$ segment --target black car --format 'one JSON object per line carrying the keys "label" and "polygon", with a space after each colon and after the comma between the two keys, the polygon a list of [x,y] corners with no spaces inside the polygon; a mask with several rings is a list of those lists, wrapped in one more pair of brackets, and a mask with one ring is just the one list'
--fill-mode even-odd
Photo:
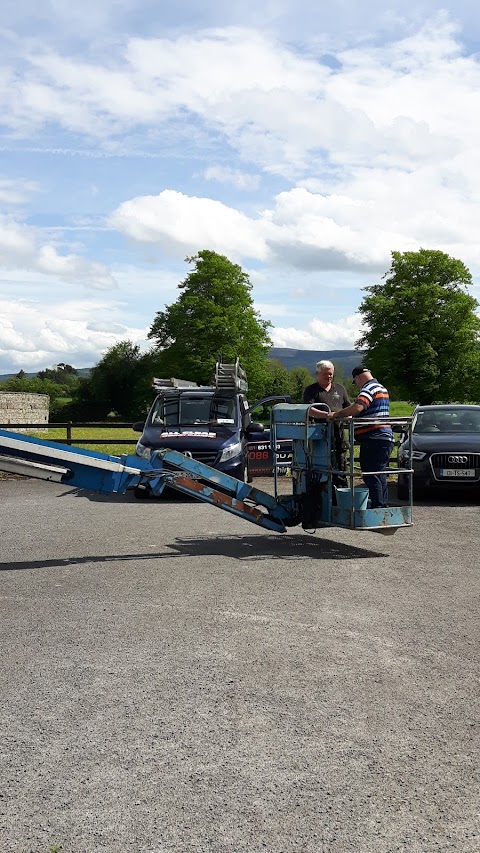
{"label": "black car", "polygon": [[[414,494],[429,488],[442,489],[456,487],[479,487],[480,477],[480,405],[449,405],[418,406],[413,413],[412,454],[413,482]],[[398,453],[398,468],[408,468],[410,448],[408,438],[404,437],[401,441]],[[408,498],[408,474],[398,474],[398,496],[402,499]]]}

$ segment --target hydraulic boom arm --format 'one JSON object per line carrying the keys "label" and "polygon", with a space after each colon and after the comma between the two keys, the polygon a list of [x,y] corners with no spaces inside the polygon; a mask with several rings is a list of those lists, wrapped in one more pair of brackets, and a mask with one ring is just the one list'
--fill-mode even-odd
{"label": "hydraulic boom arm", "polygon": [[[105,494],[124,493],[128,489],[147,485],[154,495],[160,495],[166,486],[210,504],[269,530],[284,532],[286,528],[301,523],[305,529],[313,530],[322,525],[393,532],[412,523],[412,504],[374,509],[356,502],[355,480],[359,477],[353,451],[354,442],[353,425],[350,421],[350,468],[346,471],[337,471],[332,448],[332,426],[326,423],[311,423],[308,416],[309,406],[281,403],[272,410],[271,440],[275,457],[278,441],[290,440],[293,448],[291,470],[292,491],[290,495],[279,495],[275,476],[275,496],[174,450],[166,449],[154,452],[149,460],[133,455],[113,456],[43,440],[0,429],[0,470],[39,478]],[[334,489],[334,479],[340,474],[349,480],[349,488]],[[411,430],[411,419],[402,419],[402,430]],[[341,496],[344,503],[337,506],[334,495]],[[397,468],[389,468],[386,475],[395,474]],[[411,469],[401,469],[406,474],[411,476]]]}

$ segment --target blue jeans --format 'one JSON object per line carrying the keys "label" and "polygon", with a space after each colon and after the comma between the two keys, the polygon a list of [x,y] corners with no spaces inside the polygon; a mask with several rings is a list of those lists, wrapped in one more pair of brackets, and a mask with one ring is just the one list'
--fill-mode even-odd
{"label": "blue jeans", "polygon": [[[359,459],[362,472],[381,472],[387,468],[389,459],[393,449],[393,442],[389,439],[377,438],[373,437],[364,439],[359,442],[360,450]],[[372,508],[385,507],[388,505],[388,499],[387,478],[385,474],[368,474],[363,473],[363,479],[365,484],[368,488]]]}

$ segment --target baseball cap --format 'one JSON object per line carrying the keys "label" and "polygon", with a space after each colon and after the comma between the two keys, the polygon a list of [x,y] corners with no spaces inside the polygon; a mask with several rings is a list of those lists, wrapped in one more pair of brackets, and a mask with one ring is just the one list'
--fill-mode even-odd
{"label": "baseball cap", "polygon": [[370,372],[369,368],[365,366],[356,366],[352,371],[352,378],[355,378],[363,373],[368,372]]}

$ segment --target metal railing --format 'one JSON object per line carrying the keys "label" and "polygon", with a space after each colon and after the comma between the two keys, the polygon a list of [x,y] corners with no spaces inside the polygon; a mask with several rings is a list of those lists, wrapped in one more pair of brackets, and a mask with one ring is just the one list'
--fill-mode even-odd
{"label": "metal railing", "polygon": [[[343,475],[348,479],[350,491],[353,491],[355,479],[371,475],[384,475],[387,479],[400,473],[407,476],[410,508],[412,507],[413,497],[412,481],[413,473],[412,450],[412,436],[413,416],[395,417],[387,417],[338,419],[341,424],[348,429],[350,452],[345,472],[332,469],[332,474]],[[391,455],[389,462],[384,470],[376,471],[370,471],[362,470],[359,463],[356,459],[354,449],[358,444],[358,440],[355,436],[355,430],[359,427],[381,427],[381,425],[399,429],[407,440],[409,449],[409,460],[408,467],[400,467],[398,458],[398,443],[393,441],[392,451],[395,446],[397,450],[396,456]],[[392,460],[397,465],[391,465]]]}
{"label": "metal railing", "polygon": [[[411,508],[413,498],[412,479],[413,473],[412,450],[412,436],[413,416],[407,416],[399,417],[389,416],[373,418],[340,418],[335,420],[342,430],[348,431],[349,454],[346,461],[346,468],[340,469],[332,465],[333,429],[332,422],[328,422],[325,438],[327,445],[326,457],[328,461],[325,466],[319,465],[317,470],[327,475],[328,495],[331,503],[334,485],[332,480],[336,476],[340,476],[348,482],[348,487],[352,493],[352,506],[355,481],[363,479],[363,475],[384,475],[388,479],[399,474],[406,475],[408,486],[408,501]],[[393,440],[393,448],[397,448],[397,454],[392,454],[386,468],[380,471],[362,471],[355,452],[359,448],[358,440],[355,436],[355,429],[359,427],[383,426],[397,427],[394,431],[403,433],[407,441],[408,451],[408,463],[406,467],[399,467],[398,454],[399,441]],[[274,477],[275,495],[278,496],[277,483],[277,467],[281,464],[276,457],[278,453],[276,434],[276,424],[272,424],[272,445],[274,457]],[[309,429],[312,425],[307,413],[304,421],[298,423],[305,428],[304,442],[308,448],[309,442]],[[318,419],[315,424],[322,424],[326,421]],[[292,474],[295,475],[295,466],[292,466]]]}

